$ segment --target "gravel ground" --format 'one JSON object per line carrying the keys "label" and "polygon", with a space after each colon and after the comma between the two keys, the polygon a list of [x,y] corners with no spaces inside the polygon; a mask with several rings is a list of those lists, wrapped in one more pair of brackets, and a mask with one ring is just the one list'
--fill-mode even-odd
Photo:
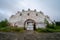
{"label": "gravel ground", "polygon": [[26,31],[22,33],[10,32],[0,32],[0,40],[60,40],[60,32],[54,33],[39,33],[32,31]]}

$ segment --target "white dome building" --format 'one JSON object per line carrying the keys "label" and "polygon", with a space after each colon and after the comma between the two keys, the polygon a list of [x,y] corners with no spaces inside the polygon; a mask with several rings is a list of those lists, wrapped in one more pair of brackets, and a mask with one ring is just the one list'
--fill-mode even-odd
{"label": "white dome building", "polygon": [[38,28],[46,28],[47,23],[46,25],[45,20],[46,19],[49,23],[53,23],[52,22],[48,16],[44,15],[44,13],[42,11],[38,12],[35,10],[37,9],[33,10],[28,9],[28,11],[22,10],[22,12],[20,11],[17,12],[16,15],[12,15],[9,19],[9,24],[10,22],[11,26],[14,26],[21,27],[27,30],[34,30]]}

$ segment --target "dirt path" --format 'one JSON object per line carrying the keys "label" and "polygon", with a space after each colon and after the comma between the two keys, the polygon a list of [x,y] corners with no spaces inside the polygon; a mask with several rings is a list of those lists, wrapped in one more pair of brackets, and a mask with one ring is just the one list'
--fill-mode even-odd
{"label": "dirt path", "polygon": [[34,31],[26,31],[22,33],[9,32],[0,32],[0,40],[60,40],[60,32],[56,33],[38,33]]}

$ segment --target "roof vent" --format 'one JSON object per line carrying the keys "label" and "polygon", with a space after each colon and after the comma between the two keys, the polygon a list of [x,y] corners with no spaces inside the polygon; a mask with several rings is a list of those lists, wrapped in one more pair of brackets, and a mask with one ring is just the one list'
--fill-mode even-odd
{"label": "roof vent", "polygon": [[41,14],[44,14],[42,13],[44,12],[40,11]]}
{"label": "roof vent", "polygon": [[36,9],[34,9],[34,12],[36,12]]}
{"label": "roof vent", "polygon": [[30,11],[30,9],[27,10]]}
{"label": "roof vent", "polygon": [[21,11],[24,12],[24,9]]}

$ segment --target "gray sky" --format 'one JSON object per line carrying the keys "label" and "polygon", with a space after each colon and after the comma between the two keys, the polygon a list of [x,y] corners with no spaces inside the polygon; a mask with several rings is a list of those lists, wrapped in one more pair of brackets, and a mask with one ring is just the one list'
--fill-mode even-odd
{"label": "gray sky", "polygon": [[60,17],[59,19],[60,15],[60,0],[0,0],[0,20],[3,20],[4,18],[8,18],[12,15],[16,13],[17,11],[21,11],[23,9],[27,10],[29,8],[32,10],[37,9],[35,10],[44,12],[44,14],[49,16],[52,20],[60,21]]}

